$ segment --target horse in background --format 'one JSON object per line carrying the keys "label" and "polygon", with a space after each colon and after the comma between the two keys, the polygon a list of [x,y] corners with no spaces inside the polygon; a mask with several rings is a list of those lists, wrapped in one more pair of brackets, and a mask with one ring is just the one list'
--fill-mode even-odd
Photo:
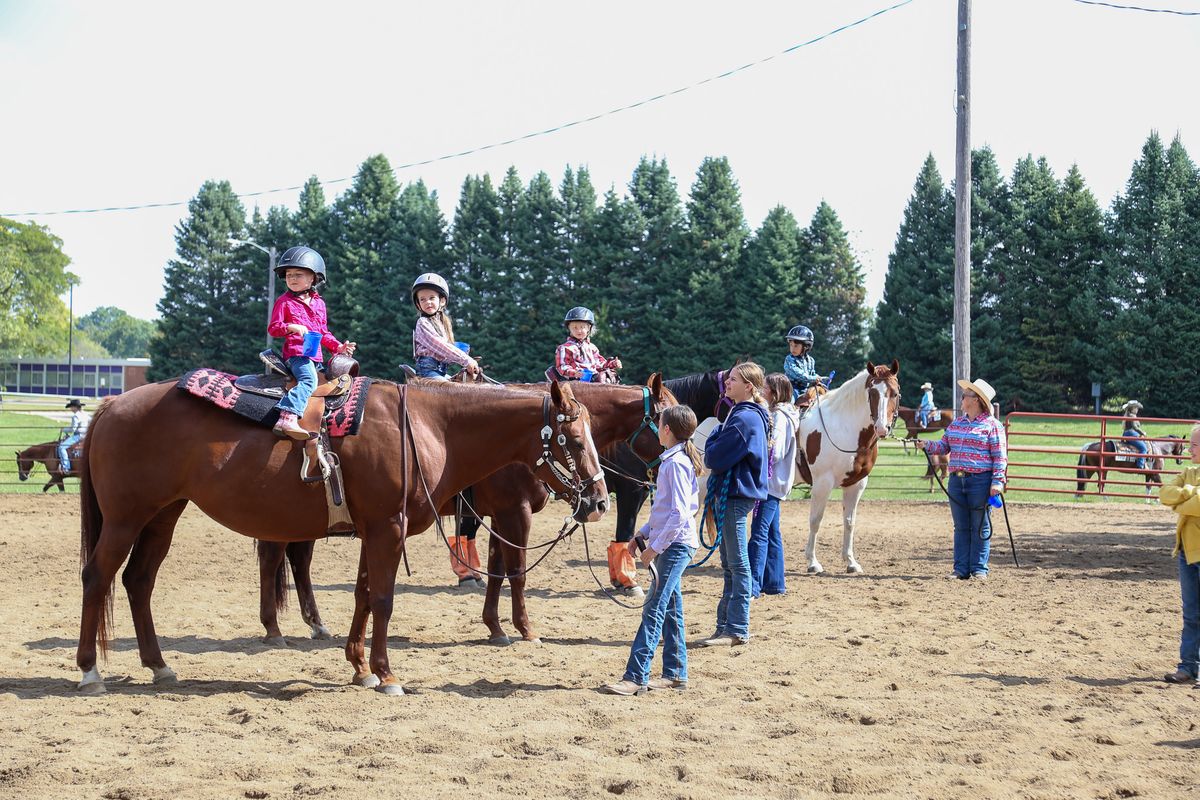
{"label": "horse in background", "polygon": [[877,458],[879,441],[889,435],[899,412],[900,389],[898,381],[900,363],[894,359],[890,367],[867,362],[866,369],[827,394],[804,415],[797,430],[797,464],[801,478],[812,487],[809,518],[809,536],[806,548],[807,572],[813,574],[825,572],[815,553],[816,539],[829,497],[835,487],[843,488],[843,555],[848,573],[862,573],[862,567],[854,557],[853,544],[857,506]]}
{"label": "horse in background", "polygon": [[[57,451],[58,441],[36,444],[16,453],[19,480],[27,481],[35,464],[41,462],[51,479],[43,486],[42,492],[48,491],[52,486],[56,486],[61,493],[65,491],[63,480],[68,477],[80,477],[76,468],[66,471],[62,471]],[[71,456],[73,465],[78,465],[81,459],[82,443],[71,447]]]}
{"label": "horse in background", "polygon": [[[1177,465],[1181,463],[1187,442],[1179,436],[1170,435],[1163,438],[1167,441],[1145,441],[1150,451],[1144,455],[1121,440],[1111,439],[1105,440],[1102,454],[1099,442],[1093,442],[1083,446],[1078,460],[1076,498],[1082,497],[1088,480],[1095,474],[1098,492],[1104,492],[1105,472],[1116,469],[1125,474],[1142,474],[1145,481],[1145,494],[1149,498],[1152,486],[1161,487],[1163,482],[1159,471],[1164,469],[1166,457],[1174,457]],[[1137,459],[1145,459],[1145,469],[1136,468]]]}
{"label": "horse in background", "polygon": [[945,430],[954,419],[954,412],[950,409],[939,409],[935,418],[929,421],[929,426],[922,427],[919,420],[919,413],[917,409],[901,406],[898,411],[898,418],[904,422],[907,431],[902,441],[906,454],[908,450],[908,444],[915,441],[921,432],[931,432]]}

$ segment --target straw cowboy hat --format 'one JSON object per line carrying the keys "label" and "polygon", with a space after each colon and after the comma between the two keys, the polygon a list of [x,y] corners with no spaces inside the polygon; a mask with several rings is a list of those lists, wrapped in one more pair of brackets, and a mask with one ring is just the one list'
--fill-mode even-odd
{"label": "straw cowboy hat", "polygon": [[1138,400],[1129,400],[1120,408],[1124,412],[1132,411],[1135,412],[1140,412],[1144,406]]}
{"label": "straw cowboy hat", "polygon": [[960,388],[966,391],[973,392],[984,400],[985,405],[990,405],[995,396],[995,391],[993,387],[983,379],[976,379],[973,383],[964,379],[957,382]]}
{"label": "straw cowboy hat", "polygon": [[933,389],[933,385],[929,382],[925,382],[920,386],[920,390],[929,390]]}

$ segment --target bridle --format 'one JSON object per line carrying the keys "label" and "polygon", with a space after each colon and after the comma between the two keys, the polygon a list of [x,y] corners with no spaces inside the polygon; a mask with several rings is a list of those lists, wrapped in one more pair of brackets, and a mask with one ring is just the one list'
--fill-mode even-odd
{"label": "bridle", "polygon": [[657,439],[660,430],[653,414],[650,388],[642,385],[643,415],[640,426],[624,440],[634,455],[644,466],[647,478],[653,480],[654,471],[662,461],[661,454],[648,462],[638,454],[634,444],[638,437],[646,430],[650,430]]}
{"label": "bridle", "polygon": [[[577,411],[573,415],[561,412],[556,415],[552,426],[551,398],[547,395],[542,397],[543,425],[540,431],[542,454],[535,463],[535,467],[545,466],[566,492],[556,492],[546,481],[541,482],[552,499],[558,499],[565,494],[575,514],[582,508],[584,495],[587,489],[603,480],[603,470],[599,469],[597,473],[588,478],[583,478],[580,474],[575,460],[566,447],[566,436],[562,431],[562,425],[579,420],[581,412]],[[555,457],[551,448],[552,438],[559,445],[565,465]],[[576,408],[583,408],[576,400]]]}
{"label": "bridle", "polygon": [[895,403],[889,419],[885,434],[881,437],[877,432],[874,424],[876,420],[872,417],[872,438],[867,444],[859,446],[852,450],[843,449],[834,440],[828,429],[823,416],[821,399],[824,395],[818,395],[815,402],[818,418],[825,436],[837,451],[847,454],[854,454],[872,448],[882,439],[892,437],[895,424],[898,417],[901,394],[898,383],[894,397],[890,392],[890,387],[886,379],[882,380],[875,380],[873,375],[868,375],[866,389],[869,393],[875,384],[883,384],[888,390],[885,394],[885,403],[890,404],[894,398]]}

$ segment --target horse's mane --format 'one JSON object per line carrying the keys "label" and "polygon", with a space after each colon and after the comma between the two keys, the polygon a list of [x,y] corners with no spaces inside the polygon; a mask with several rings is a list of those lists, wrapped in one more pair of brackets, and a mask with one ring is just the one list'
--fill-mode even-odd
{"label": "horse's mane", "polygon": [[703,399],[702,394],[706,391],[713,393],[713,404],[720,393],[720,388],[717,384],[717,376],[720,370],[714,370],[708,372],[693,374],[663,381],[664,388],[671,392],[678,403],[691,406]]}
{"label": "horse's mane", "polygon": [[844,406],[850,406],[851,404],[866,405],[868,401],[864,389],[868,375],[867,370],[862,370],[839,386],[829,391],[819,402],[832,412],[839,410]]}

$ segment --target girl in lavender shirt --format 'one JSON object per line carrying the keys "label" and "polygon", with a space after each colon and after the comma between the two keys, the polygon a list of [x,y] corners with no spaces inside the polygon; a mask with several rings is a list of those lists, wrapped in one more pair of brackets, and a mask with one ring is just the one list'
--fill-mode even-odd
{"label": "girl in lavender shirt", "polygon": [[[642,621],[634,640],[623,680],[603,687],[607,692],[625,696],[642,694],[649,689],[685,689],[687,685],[687,659],[681,587],[681,578],[698,545],[695,517],[699,506],[697,474],[704,464],[690,439],[697,426],[696,416],[688,406],[666,407],[659,418],[659,442],[665,448],[657,477],[655,498],[649,519],[629,544],[630,552],[636,557],[641,546],[641,561],[648,565],[653,561],[659,576],[644,604]],[[663,673],[661,678],[650,678],[653,657],[661,637],[663,644]]]}

